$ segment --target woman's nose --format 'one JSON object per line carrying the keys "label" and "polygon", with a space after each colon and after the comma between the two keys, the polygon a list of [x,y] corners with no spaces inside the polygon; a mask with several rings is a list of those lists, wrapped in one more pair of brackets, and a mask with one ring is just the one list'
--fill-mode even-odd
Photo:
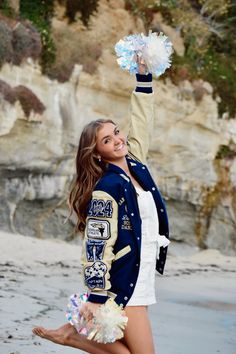
{"label": "woman's nose", "polygon": [[120,138],[118,137],[114,137],[114,141],[115,145],[119,145],[120,143]]}

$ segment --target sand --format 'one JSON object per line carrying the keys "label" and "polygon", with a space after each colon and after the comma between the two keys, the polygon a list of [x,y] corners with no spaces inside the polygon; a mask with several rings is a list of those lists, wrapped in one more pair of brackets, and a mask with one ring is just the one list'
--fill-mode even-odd
{"label": "sand", "polygon": [[[156,285],[158,302],[149,308],[157,354],[236,354],[236,258],[222,255],[219,251],[213,250],[200,251],[196,248],[172,242],[170,248],[164,277],[157,274]],[[70,244],[56,240],[40,240],[30,237],[0,232],[1,267],[0,280],[0,306],[1,310],[0,333],[0,354],[14,354],[83,353],[73,348],[63,347],[34,336],[31,331],[34,326],[41,325],[51,328],[56,328],[65,322],[65,309],[68,296],[74,292],[82,289],[81,280],[80,256],[81,248],[79,244]]]}

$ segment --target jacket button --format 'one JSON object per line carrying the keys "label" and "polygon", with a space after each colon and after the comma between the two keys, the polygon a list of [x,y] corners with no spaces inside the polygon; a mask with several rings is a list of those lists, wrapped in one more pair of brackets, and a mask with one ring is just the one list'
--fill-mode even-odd
{"label": "jacket button", "polygon": [[140,237],[137,237],[137,240],[140,240]]}
{"label": "jacket button", "polygon": [[160,209],[161,212],[164,212],[164,209]]}
{"label": "jacket button", "polygon": [[128,300],[128,297],[126,296],[125,295],[124,300]]}
{"label": "jacket button", "polygon": [[131,213],[131,216],[134,216],[134,213]]}
{"label": "jacket button", "polygon": [[133,287],[135,285],[132,283],[130,283],[130,287]]}
{"label": "jacket button", "polygon": [[137,262],[136,266],[138,267],[139,265]]}
{"label": "jacket button", "polygon": [[124,306],[123,303],[120,303],[120,306],[123,307]]}
{"label": "jacket button", "polygon": [[145,166],[143,166],[142,169],[145,169]]}
{"label": "jacket button", "polygon": [[127,189],[123,189],[125,190],[126,193],[127,191]]}
{"label": "jacket button", "polygon": [[156,188],[154,187],[152,187],[153,192]]}

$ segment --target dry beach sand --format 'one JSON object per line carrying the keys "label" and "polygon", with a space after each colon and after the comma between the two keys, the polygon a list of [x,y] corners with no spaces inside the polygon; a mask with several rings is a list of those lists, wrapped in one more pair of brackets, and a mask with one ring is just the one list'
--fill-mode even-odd
{"label": "dry beach sand", "polygon": [[[158,303],[149,308],[153,328],[156,350],[157,354],[236,354],[236,258],[222,255],[217,250],[210,250],[202,251],[179,244],[172,243],[169,249],[169,255],[164,276],[157,275],[157,291]],[[0,279],[1,283],[0,296],[1,319],[0,324],[0,354],[13,354],[83,353],[78,350],[53,344],[35,336],[31,333],[31,329],[36,325],[55,328],[65,322],[64,310],[69,295],[81,288],[80,245],[70,244],[57,240],[40,240],[24,236],[0,232],[0,247],[1,253],[0,262],[1,268]]]}

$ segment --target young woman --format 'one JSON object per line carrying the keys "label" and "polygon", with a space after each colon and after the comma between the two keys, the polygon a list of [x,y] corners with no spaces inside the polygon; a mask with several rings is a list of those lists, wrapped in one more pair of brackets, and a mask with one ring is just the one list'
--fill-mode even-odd
{"label": "young woman", "polygon": [[[118,305],[122,305],[128,318],[128,322],[123,339],[110,344],[102,344],[89,340],[84,336],[77,333],[73,326],[67,324],[56,330],[47,330],[39,326],[33,330],[35,334],[57,343],[77,348],[92,354],[154,354],[154,347],[147,307],[156,302],[154,285],[155,275],[155,269],[163,275],[169,234],[166,209],[160,194],[145,164],[149,143],[149,132],[152,128],[153,108],[152,75],[137,74],[137,87],[131,98],[131,114],[128,140],[112,120],[99,120],[89,123],[84,129],[81,136],[76,160],[77,176],[76,181],[70,195],[70,202],[78,217],[78,229],[84,232],[84,238],[82,256],[84,282],[89,292],[88,302],[83,313],[85,317],[94,312],[99,305],[106,302],[108,298],[112,297]],[[158,245],[158,238],[164,240],[163,246]]]}

